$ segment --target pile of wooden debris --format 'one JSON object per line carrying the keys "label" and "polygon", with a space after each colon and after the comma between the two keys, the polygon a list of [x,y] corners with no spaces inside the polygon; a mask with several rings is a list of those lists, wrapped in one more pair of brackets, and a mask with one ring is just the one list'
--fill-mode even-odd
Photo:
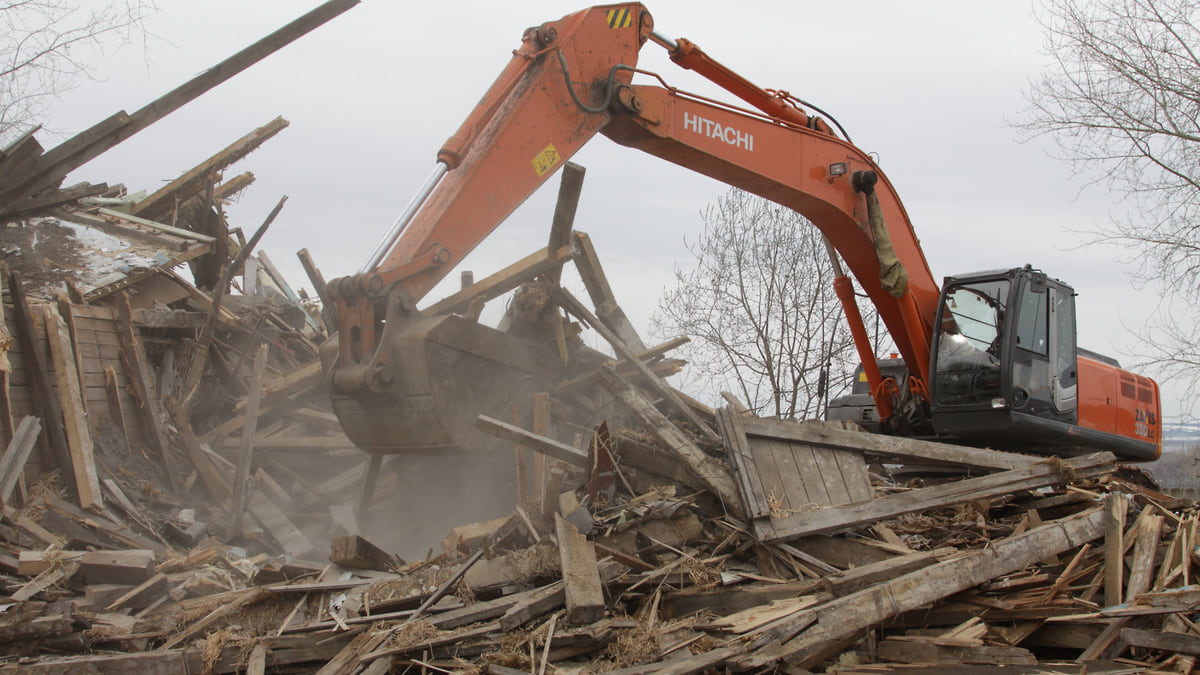
{"label": "pile of wooden debris", "polygon": [[[225,224],[219,199],[230,190],[215,178],[166,196],[172,228],[134,214],[147,199],[61,204],[52,218],[10,222],[4,309],[3,425],[7,450],[0,464],[0,582],[10,599],[0,620],[1,670],[122,672],[133,668],[193,672],[702,672],[709,670],[873,672],[914,669],[1189,673],[1200,650],[1200,594],[1192,586],[1197,508],[1157,492],[1105,453],[1062,460],[877,436],[835,425],[758,419],[732,404],[714,411],[673,390],[662,378],[680,364],[663,356],[680,341],[645,349],[609,295],[593,295],[607,322],[568,293],[550,289],[564,312],[598,331],[618,356],[531,400],[531,430],[481,415],[477,427],[499,445],[488,451],[492,466],[506,466],[507,504],[496,518],[449,529],[439,553],[395,555],[403,543],[371,537],[420,532],[428,515],[461,498],[413,502],[405,478],[427,479],[407,458],[371,458],[352,448],[330,410],[316,347],[328,335],[324,316]],[[85,249],[94,229],[148,248],[148,266],[90,279],[71,273],[70,258]],[[476,317],[480,303],[535,277],[546,283],[545,262],[536,255],[435,305]],[[554,235],[569,240],[590,288],[607,288],[585,234]],[[566,399],[607,419],[580,437],[558,414]],[[469,455],[450,475],[466,485],[479,470]],[[214,178],[237,144],[196,169]],[[315,289],[322,277],[302,250]],[[171,268],[191,262],[192,280]]]}
{"label": "pile of wooden debris", "polygon": [[[837,425],[758,419],[736,404],[716,411],[676,391],[663,379],[682,365],[667,356],[684,338],[648,348],[623,316],[586,235],[571,228],[582,171],[568,164],[547,248],[422,310],[477,322],[483,304],[524,285],[551,329],[546,358],[576,364],[570,380],[509,402],[515,424],[482,414],[466,455],[370,457],[352,447],[332,411],[317,348],[332,332],[323,278],[306,251],[299,252],[316,297],[293,289],[256,244],[277,211],[250,237],[227,223],[222,204],[254,180],[248,173],[225,181],[226,169],[287,125],[281,118],[253,131],[152,195],[129,195],[122,186],[59,186],[71,169],[354,2],[335,0],[131,116],[121,113],[46,154],[29,135],[0,152],[0,284],[5,292],[0,332],[0,516],[0,671],[29,672],[619,672],[623,673],[943,671],[1189,673],[1200,653],[1200,591],[1193,587],[1198,507],[1160,493],[1106,452],[1062,460],[877,436]],[[558,286],[561,267],[574,262],[595,310]],[[612,360],[571,338],[589,327],[611,346]],[[486,487],[497,488],[487,502],[470,503]]]}

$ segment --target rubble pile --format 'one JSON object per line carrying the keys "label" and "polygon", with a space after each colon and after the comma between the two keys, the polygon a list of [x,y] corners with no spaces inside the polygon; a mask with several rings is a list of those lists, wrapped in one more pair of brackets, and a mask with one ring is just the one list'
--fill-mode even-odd
{"label": "rubble pile", "polygon": [[[223,177],[228,168],[288,125],[280,118],[250,133],[150,196],[115,185],[59,187],[66,172],[149,118],[141,112],[108,121],[44,155],[30,135],[0,152],[0,285],[5,293],[0,324],[0,594],[0,672],[485,672],[489,673],[920,672],[1190,673],[1200,652],[1200,593],[1193,584],[1200,508],[1167,495],[1106,452],[1061,459],[868,434],[852,425],[755,418],[731,395],[719,410],[691,399],[663,380],[684,364],[668,355],[687,338],[646,346],[622,313],[586,234],[573,230],[573,207],[557,209],[546,248],[415,312],[419,319],[451,319],[477,350],[489,334],[521,338],[562,375],[469,417],[461,454],[368,455],[354,447],[335,416],[319,352],[336,328],[322,274],[306,249],[298,252],[316,296],[292,287],[257,244],[284,201],[250,234],[227,223],[224,202],[254,183],[252,174]],[[477,326],[482,306],[515,290],[504,333]],[[564,264],[575,266],[591,301],[587,305],[559,284]],[[583,170],[567,164],[559,207],[576,201]],[[594,331],[614,356],[586,347],[582,332]]]}
{"label": "rubble pile", "polygon": [[[421,464],[366,455],[352,447],[331,411],[317,349],[330,330],[321,312],[224,224],[220,201],[197,211],[214,216],[225,260],[214,264],[215,240],[157,228],[127,215],[138,200],[114,194],[104,206],[82,199],[45,218],[9,222],[4,276],[6,453],[0,463],[0,570],[8,605],[0,618],[1,670],[118,672],[134,668],[195,672],[704,672],[708,670],[870,672],[932,668],[1110,672],[1191,672],[1200,641],[1193,616],[1200,602],[1192,581],[1198,510],[1162,493],[1105,452],[1062,460],[873,435],[839,424],[758,419],[736,403],[715,411],[676,392],[661,378],[681,365],[664,356],[679,343],[629,347],[630,330],[608,297],[609,324],[538,270],[518,269],[468,287],[484,297],[531,279],[570,318],[571,333],[596,325],[618,356],[612,361],[573,346],[586,371],[529,401],[531,428],[480,415],[477,430],[497,442],[505,475],[488,477],[509,493],[508,505],[491,518],[447,528],[441,545],[387,540],[455,500],[404,501],[406,480],[421,482]],[[171,257],[113,275],[77,276],[68,263],[39,267],[50,251],[87,249],[85,228],[167,252],[200,249],[188,276]],[[564,412],[585,407],[603,419],[580,434]],[[219,273],[237,264],[241,275],[227,296]],[[455,466],[465,485],[476,465],[469,456]],[[572,251],[588,248],[586,235],[574,233]],[[202,268],[218,285],[201,290]],[[603,275],[592,254],[587,276]],[[397,555],[406,542],[423,551]]]}

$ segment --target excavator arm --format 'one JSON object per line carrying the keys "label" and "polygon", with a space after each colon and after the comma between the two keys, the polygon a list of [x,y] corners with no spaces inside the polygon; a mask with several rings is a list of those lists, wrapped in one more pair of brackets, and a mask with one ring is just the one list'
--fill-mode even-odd
{"label": "excavator arm", "polygon": [[[929,379],[928,358],[939,291],[897,192],[871,158],[816,117],[809,116],[785,93],[763,90],[724,67],[686,40],[672,41],[655,33],[651,16],[639,2],[590,8],[525,31],[519,50],[464,123],[439,152],[435,173],[359,274],[330,283],[337,305],[339,335],[323,350],[337,411],[351,437],[364,449],[386,453],[400,447],[449,445],[448,435],[414,433],[413,427],[439,407],[425,366],[419,365],[418,342],[431,342],[430,335],[449,332],[477,347],[487,340],[461,337],[475,328],[449,328],[414,309],[417,302],[568,159],[598,134],[797,210],[822,231],[873,303],[912,371],[910,382],[886,386],[877,369],[868,372],[882,416],[893,409],[899,390],[920,395]],[[753,110],[719,103],[663,86],[632,84],[639,51],[650,40],[669,49],[672,60],[705,76],[752,106]],[[854,302],[849,279],[841,278],[838,286],[864,362],[875,363]]]}

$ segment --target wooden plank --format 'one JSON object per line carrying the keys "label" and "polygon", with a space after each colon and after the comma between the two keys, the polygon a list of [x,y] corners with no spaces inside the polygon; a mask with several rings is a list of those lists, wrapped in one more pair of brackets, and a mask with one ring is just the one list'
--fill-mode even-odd
{"label": "wooden plank", "polygon": [[[325,373],[319,360],[298,367],[290,372],[275,378],[265,384],[262,391],[262,399],[259,406],[265,407],[275,405],[280,401],[299,393],[311,390],[322,382]],[[235,404],[235,410],[241,414],[246,410],[247,399],[243,398]],[[207,434],[201,440],[209,441]],[[222,435],[230,433],[226,430]]]}
{"label": "wooden plank", "polygon": [[994,470],[1007,470],[1025,467],[1042,460],[1042,458],[988,449],[981,449],[913,439],[837,429],[824,425],[743,416],[742,422],[748,436],[764,436],[792,440],[817,446],[851,450],[877,456],[915,462],[925,462]]}
{"label": "wooden plank", "polygon": [[167,590],[168,582],[167,576],[159,572],[114,600],[104,608],[108,611],[115,611],[127,607],[138,610],[150,605]]}
{"label": "wooden plank", "polygon": [[1125,603],[1131,603],[1138,596],[1148,591],[1156,571],[1154,565],[1159,546],[1160,536],[1163,524],[1163,516],[1143,511],[1145,518],[1141,520],[1135,540],[1127,587],[1125,593]]}
{"label": "wooden plank", "polygon": [[76,561],[71,561],[59,566],[49,568],[11,594],[11,599],[17,602],[22,602],[31,598],[54,585],[71,578],[80,568],[80,563]]}
{"label": "wooden plank", "polygon": [[477,417],[476,427],[481,430],[514,443],[518,443],[529,449],[549,456],[572,465],[585,469],[590,468],[587,453],[553,439],[542,436],[484,415]]}
{"label": "wooden plank", "polygon": [[[60,291],[56,293],[56,302],[60,316],[65,324],[67,333],[72,350],[72,357],[76,370],[78,383],[83,386],[85,372],[84,359],[79,352],[79,345],[80,341],[72,304],[68,299],[66,294]],[[87,417],[86,399],[82,397],[80,402],[85,418]],[[68,288],[78,292],[72,282]]]}
{"label": "wooden plank", "polygon": [[769,644],[732,660],[738,668],[760,668],[785,660],[798,668],[811,668],[826,656],[829,647],[867,627],[908,611],[928,606],[948,596],[1004,575],[1014,573],[1051,555],[1056,555],[1104,535],[1104,515],[1102,509],[1094,509],[1015,536],[992,542],[990,546],[919,570],[807,610],[773,627],[771,636],[794,635],[790,622],[803,623],[815,616],[817,621],[791,640],[776,638]]}
{"label": "wooden plank", "polygon": [[853,502],[870,500],[875,496],[870,477],[862,453],[849,450],[834,450],[833,453],[846,486],[850,501]]}
{"label": "wooden plank", "polygon": [[[639,359],[645,362],[658,360],[668,352],[690,342],[690,338],[686,336],[680,336],[637,353]],[[562,394],[580,387],[593,384],[599,376],[599,369],[595,369],[562,382],[555,386],[553,393]],[[626,359],[619,359],[615,364],[617,371],[625,376],[634,371]]]}
{"label": "wooden plank", "polygon": [[631,348],[624,340],[611,330],[566,289],[559,288],[559,294],[564,304],[564,308],[582,319],[602,336],[610,345],[618,356],[628,361],[657,395],[662,397],[678,412],[693,425],[700,434],[714,442],[720,442],[720,437],[692,408],[682,401],[675,390],[638,358],[637,352],[645,350],[644,344]]}
{"label": "wooden plank", "polygon": [[560,268],[567,261],[573,258],[576,252],[573,246],[565,246],[558,249],[543,248],[495,273],[425,308],[424,313],[432,315],[464,312],[473,301],[484,302],[498,297],[539,276]]}
{"label": "wooden plank", "polygon": [[[785,517],[787,513],[798,513],[820,504],[808,495],[803,473],[798,467],[786,444],[781,443],[783,453],[773,452],[774,448],[762,448],[763,442],[759,441],[759,452],[755,452],[754,443],[748,444],[751,454],[755,456],[756,464],[766,472],[760,477],[767,496],[768,512],[773,519]],[[805,469],[812,468],[806,465]]]}
{"label": "wooden plank", "polygon": [[555,521],[563,579],[568,623],[575,625],[586,625],[603,618],[606,605],[593,545],[571,524],[556,513]]}
{"label": "wooden plank", "polygon": [[754,519],[763,518],[770,514],[768,500],[769,494],[762,481],[762,477],[753,454],[749,450],[748,442],[740,422],[738,414],[729,407],[718,410],[719,428],[723,438],[723,444],[727,455],[734,467],[736,475],[741,484],[741,493],[747,516]]}
{"label": "wooden plank", "polygon": [[1125,517],[1128,507],[1128,497],[1120,493],[1108,493],[1105,497],[1105,571],[1105,605],[1111,607],[1118,605],[1123,601],[1124,565],[1124,548],[1123,541]]}
{"label": "wooden plank", "polygon": [[[829,505],[834,505],[853,502],[839,463],[836,456],[841,451],[832,449],[807,446],[802,446],[812,453],[814,463],[818,469],[822,485],[825,489]],[[798,444],[792,443],[791,446],[793,453],[799,455],[803,452]]]}
{"label": "wooden plank", "polygon": [[906,514],[1010,493],[1019,490],[1033,489],[1062,483],[1076,476],[1092,475],[1115,468],[1115,457],[1110,453],[1105,452],[1068,459],[1064,461],[1054,458],[1024,469],[1017,469],[886,496],[867,501],[828,507],[808,512],[785,530],[780,529],[777,539],[786,541],[807,535],[830,533]]}
{"label": "wooden plank", "polygon": [[[4,317],[4,305],[0,300],[0,434],[3,434],[3,445],[8,446],[15,437],[16,429],[11,405],[10,390],[13,366],[9,358],[9,353],[13,346],[13,340]],[[0,263],[0,295],[3,291],[3,287],[8,283],[7,268]],[[11,490],[2,496],[0,501],[5,502],[11,494]]]}
{"label": "wooden plank", "polygon": [[233,494],[227,479],[211,460],[210,456],[206,453],[202,443],[197,439],[188,420],[184,418],[176,401],[170,397],[165,397],[164,402],[165,406],[171,416],[180,439],[207,490],[214,500],[222,500],[230,498]]}
{"label": "wooden plank", "polygon": [[[830,477],[827,469],[820,464],[814,448],[808,445],[793,443],[777,439],[756,439],[748,439],[752,453],[756,451],[756,447],[762,446],[763,450],[775,456],[780,479],[785,481],[785,490],[791,491],[793,485],[799,488],[797,496],[803,499],[788,499],[796,513],[817,507],[837,505],[846,501],[835,499],[836,490],[831,494]],[[836,480],[841,480],[839,472]]]}
{"label": "wooden plank", "polygon": [[[254,446],[257,450],[314,448],[319,449],[342,449],[356,447],[350,439],[343,434],[311,437],[292,437],[288,436],[272,437],[255,437]],[[242,440],[235,438],[226,438],[221,447],[230,448],[237,448],[243,446]],[[264,413],[260,412],[259,417]]]}
{"label": "wooden plank", "polygon": [[307,326],[319,334],[323,324],[319,324],[302,302],[302,300],[271,260],[265,251],[259,251],[256,255],[262,269],[279,290],[302,312]]}
{"label": "wooden plank", "polygon": [[134,309],[132,317],[133,324],[140,328],[174,328],[195,330],[201,328],[204,324],[206,315],[201,312],[186,310],[162,309]]}
{"label": "wooden plank", "polygon": [[635,388],[619,376],[613,367],[607,366],[601,371],[601,381],[604,387],[636,415],[671,451],[677,458],[684,462],[692,473],[711,489],[729,511],[739,518],[743,516],[743,506],[734,480],[723,466],[714,458],[707,455]]}
{"label": "wooden plank", "polygon": [[302,558],[316,550],[316,546],[299,530],[276,505],[258,491],[254,491],[249,500],[248,510],[261,527],[269,533],[286,553]]}
{"label": "wooden plank", "polygon": [[125,421],[125,413],[121,395],[121,389],[118,385],[115,369],[111,366],[105,366],[104,371],[105,385],[104,390],[108,406],[109,418],[121,434],[121,440],[128,442],[129,437]]}
{"label": "wooden plank", "polygon": [[1200,637],[1193,634],[1187,634],[1174,632],[1156,631],[1132,628],[1122,628],[1120,632],[1120,639],[1128,646],[1174,653],[1200,656]]}
{"label": "wooden plank", "polygon": [[[70,452],[67,441],[61,406],[58,399],[54,394],[48,378],[49,369],[43,359],[34,337],[40,333],[35,328],[34,315],[28,301],[19,273],[12,271],[9,277],[9,288],[12,296],[14,321],[23,357],[27,365],[25,372],[29,378],[33,395],[55,462],[65,472],[69,471],[71,464]],[[67,483],[68,488],[75,497],[75,485],[73,481]]]}
{"label": "wooden plank", "polygon": [[302,248],[297,252],[297,256],[316,293],[321,301],[322,309],[322,319],[327,331],[330,335],[337,330],[336,303],[330,296],[325,278],[313,260],[307,248]]}
{"label": "wooden plank", "polygon": [[368,540],[358,535],[347,535],[334,538],[331,544],[332,550],[329,561],[342,567],[357,569],[371,569],[387,571],[397,563],[396,557],[380,548]]}
{"label": "wooden plank", "polygon": [[63,550],[50,549],[49,551],[35,550],[23,550],[18,552],[18,558],[16,574],[20,576],[35,577],[56,565],[54,564],[76,561],[83,556],[86,551]]}
{"label": "wooden plank", "polygon": [[143,583],[153,576],[155,559],[153,550],[133,550],[107,551],[87,551],[79,560],[81,574],[88,583],[97,584],[124,584],[135,585]]}
{"label": "wooden plank", "polygon": [[127,295],[121,294],[116,300],[119,336],[122,348],[122,355],[131,384],[138,399],[143,412],[142,417],[150,446],[158,453],[173,488],[177,490],[182,490],[182,473],[176,465],[169,442],[162,425],[162,416],[158,406],[158,398],[154,392],[150,372],[142,345],[132,326],[132,312]]}
{"label": "wooden plank", "polygon": [[25,416],[19,424],[0,462],[0,503],[7,505],[11,499],[12,493],[22,475],[26,463],[41,431],[41,421],[35,416]]}
{"label": "wooden plank", "polygon": [[246,416],[248,421],[243,428],[242,444],[233,485],[232,530],[240,534],[243,515],[248,502],[247,495],[257,422],[258,409],[261,397],[264,377],[270,350],[270,343],[265,342],[260,345],[255,358],[252,375],[247,385],[249,392]]}
{"label": "wooden plank", "polygon": [[215,623],[225,617],[242,611],[245,607],[266,597],[269,593],[263,588],[252,588],[234,593],[232,599],[219,605],[208,614],[185,629],[177,633],[158,648],[159,652],[170,650],[202,633]]}
{"label": "wooden plank", "polygon": [[101,214],[108,217],[129,222],[161,233],[180,238],[193,240],[210,245],[215,241],[214,237],[168,225],[112,209],[101,207],[96,210]]}
{"label": "wooden plank", "polygon": [[257,128],[235,141],[133,206],[132,215],[147,218],[167,218],[176,206],[204,191],[216,176],[227,167],[255,150],[268,140],[289,126],[289,122],[280,116],[264,125]]}
{"label": "wooden plank", "polygon": [[107,519],[101,516],[81,509],[73,504],[49,493],[42,497],[50,508],[78,522],[101,532],[126,545],[140,549],[147,549],[157,554],[166,550],[164,546],[133,531],[127,526]]}
{"label": "wooden plank", "polygon": [[70,459],[70,469],[80,506],[86,508],[104,505],[100,488],[93,451],[93,443],[87,421],[86,413],[82,407],[77,365],[67,326],[55,305],[46,304],[43,308],[43,316],[62,408]]}
{"label": "wooden plank", "polygon": [[573,238],[579,253],[574,262],[590,298],[597,309],[598,319],[616,335],[626,345],[633,351],[643,351],[646,346],[616,300],[589,236],[581,232],[575,232]]}

